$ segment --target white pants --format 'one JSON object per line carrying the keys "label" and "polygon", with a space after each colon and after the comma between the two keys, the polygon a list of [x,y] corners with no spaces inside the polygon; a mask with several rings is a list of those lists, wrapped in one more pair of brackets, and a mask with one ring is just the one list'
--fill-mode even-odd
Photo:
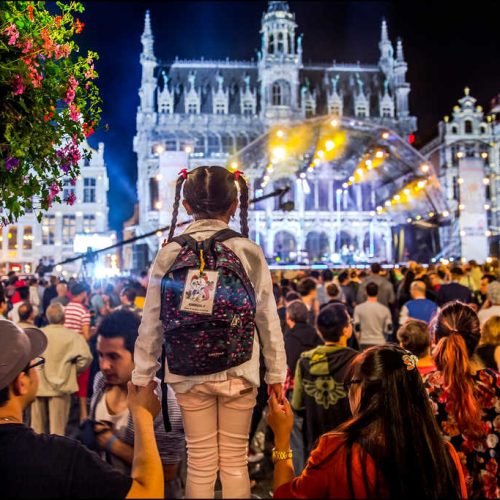
{"label": "white pants", "polygon": [[255,405],[257,389],[239,377],[222,382],[208,382],[194,386],[189,392],[176,394],[183,418],[188,457],[188,466],[185,498],[213,498],[215,481],[219,470],[223,493],[223,498],[250,498],[250,482],[248,473],[247,458],[249,432],[253,409]]}
{"label": "white pants", "polygon": [[64,436],[69,415],[71,399],[71,394],[65,394],[60,396],[46,397],[37,397],[31,406],[31,425],[34,431],[38,433],[46,433],[47,420],[49,425],[48,433]]}

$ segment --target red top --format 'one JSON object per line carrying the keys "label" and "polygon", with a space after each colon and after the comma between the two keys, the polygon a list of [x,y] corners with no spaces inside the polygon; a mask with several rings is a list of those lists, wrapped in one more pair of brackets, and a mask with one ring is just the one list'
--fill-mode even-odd
{"label": "red top", "polygon": [[[300,476],[288,483],[281,485],[274,493],[274,498],[370,498],[369,491],[374,492],[376,481],[376,466],[369,454],[366,458],[366,474],[369,492],[365,487],[363,476],[363,467],[361,459],[361,447],[355,443],[352,448],[352,475],[353,497],[350,490],[346,471],[347,449],[343,443],[344,437],[340,434],[324,434],[320,439],[317,447],[312,451],[306,467]],[[453,447],[447,443],[452,458],[457,468],[462,498],[467,498],[465,482],[458,455]],[[389,491],[380,477],[380,497],[389,497]],[[326,459],[337,447],[338,451],[333,457]],[[318,467],[320,462],[324,462]]]}

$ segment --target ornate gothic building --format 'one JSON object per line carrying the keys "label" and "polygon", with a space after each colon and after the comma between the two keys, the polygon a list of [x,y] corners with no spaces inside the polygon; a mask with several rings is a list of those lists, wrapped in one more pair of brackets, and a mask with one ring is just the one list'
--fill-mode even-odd
{"label": "ornate gothic building", "polygon": [[[225,165],[240,151],[251,148],[256,139],[282,125],[289,126],[314,117],[335,116],[342,122],[350,118],[354,127],[368,124],[376,131],[388,129],[404,138],[416,129],[416,118],[411,115],[408,102],[410,85],[406,80],[407,64],[404,57],[402,41],[398,38],[395,49],[389,37],[387,24],[383,19],[378,43],[380,58],[372,64],[326,62],[306,64],[303,60],[306,43],[298,34],[295,16],[286,1],[270,1],[262,17],[260,43],[257,60],[243,61],[205,59],[162,61],[155,52],[149,12],[146,12],[141,54],[142,76],[134,147],[138,160],[138,177],[137,188],[139,204],[137,225],[129,228],[136,235],[144,234],[170,222],[170,208],[172,201],[172,183],[181,168],[209,164]],[[373,198],[372,206],[363,203],[364,191],[348,193],[335,168],[307,172],[310,190],[295,189],[297,172],[290,172],[292,188],[288,193],[297,208],[285,214],[272,198],[254,207],[250,215],[251,234],[263,247],[268,258],[279,257],[285,260],[331,260],[331,255],[346,249],[382,259],[392,260],[390,224],[382,216],[374,222],[373,217],[378,201]],[[283,184],[284,178],[262,182],[263,172],[251,169],[247,171],[255,195],[264,194]],[[149,259],[156,252],[160,238],[148,239]],[[341,220],[330,215],[339,206],[345,211]],[[357,221],[359,228],[353,229],[351,219]],[[341,190],[342,201],[335,200]],[[320,223],[323,231],[317,232]]]}

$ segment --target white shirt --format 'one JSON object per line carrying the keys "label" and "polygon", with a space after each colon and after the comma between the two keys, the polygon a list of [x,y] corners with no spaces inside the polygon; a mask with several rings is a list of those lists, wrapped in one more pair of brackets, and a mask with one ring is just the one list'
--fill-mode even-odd
{"label": "white shirt", "polygon": [[[287,368],[283,337],[272,285],[271,275],[261,249],[257,244],[246,238],[230,238],[223,243],[239,257],[254,288],[256,297],[256,311],[255,320],[258,332],[254,340],[252,357],[249,361],[228,370],[209,375],[183,376],[170,373],[165,359],[165,382],[171,384],[175,392],[187,392],[195,385],[210,381],[224,381],[231,377],[242,377],[256,387],[260,386],[259,369],[259,356],[260,352],[259,339],[262,345],[266,369],[265,381],[269,384],[284,383]],[[162,323],[160,319],[160,298],[161,280],[173,263],[181,248],[178,243],[170,243],[159,250],[152,271],[147,291],[142,319],[134,353],[135,368],[132,374],[132,382],[137,385],[144,386],[153,379],[160,366],[157,361],[160,356],[164,338]],[[184,233],[188,234],[198,241],[205,240],[217,231],[228,228],[227,223],[212,219],[197,220],[189,225]]]}
{"label": "white shirt", "polygon": [[478,312],[478,316],[481,326],[491,317],[496,316],[500,316],[500,305],[494,305],[486,309],[483,309]]}

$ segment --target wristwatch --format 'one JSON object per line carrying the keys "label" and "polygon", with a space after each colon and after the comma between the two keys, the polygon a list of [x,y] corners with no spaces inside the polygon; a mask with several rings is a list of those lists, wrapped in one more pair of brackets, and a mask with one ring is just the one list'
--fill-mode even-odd
{"label": "wristwatch", "polygon": [[284,451],[280,451],[273,448],[272,451],[272,462],[275,463],[278,461],[292,459],[293,455],[293,451],[292,450]]}

